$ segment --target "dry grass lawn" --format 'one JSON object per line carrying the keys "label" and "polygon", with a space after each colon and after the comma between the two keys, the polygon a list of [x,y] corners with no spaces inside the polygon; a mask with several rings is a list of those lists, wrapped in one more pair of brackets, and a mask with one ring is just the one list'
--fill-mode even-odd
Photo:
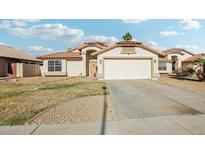
{"label": "dry grass lawn", "polygon": [[170,75],[164,74],[165,75],[161,75],[159,80],[161,81],[159,82],[165,83],[167,84],[176,86],[185,88],[191,90],[203,93],[205,93],[205,82],[201,82],[196,79],[197,78],[185,79],[176,79],[175,77]]}
{"label": "dry grass lawn", "polygon": [[97,95],[103,95],[103,87],[106,85],[102,82],[84,82],[84,78],[75,78],[71,79],[65,78],[56,78],[58,77],[50,78],[35,77],[31,78],[25,78],[18,81],[1,82],[0,85],[0,125],[6,124],[10,125],[23,124],[37,114],[46,109],[55,105],[70,101],[70,100],[81,97]]}

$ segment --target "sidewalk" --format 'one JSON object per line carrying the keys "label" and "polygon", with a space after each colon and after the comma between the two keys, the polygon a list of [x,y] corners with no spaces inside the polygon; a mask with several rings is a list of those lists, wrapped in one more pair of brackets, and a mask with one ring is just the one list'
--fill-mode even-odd
{"label": "sidewalk", "polygon": [[141,134],[146,135],[150,134],[157,135],[163,135],[161,134],[167,135],[176,134],[174,135],[180,134],[178,135],[198,134],[200,135],[205,134],[205,115],[183,115],[179,116],[173,116],[159,117],[140,119],[133,119],[117,121],[107,122],[103,125],[99,122],[99,123],[72,124],[67,124],[45,125],[36,125],[14,126],[0,126],[0,135],[13,135],[15,134],[22,135],[34,134],[32,135],[67,135],[96,135],[100,134],[115,135],[121,134],[128,135],[134,134],[136,135]]}

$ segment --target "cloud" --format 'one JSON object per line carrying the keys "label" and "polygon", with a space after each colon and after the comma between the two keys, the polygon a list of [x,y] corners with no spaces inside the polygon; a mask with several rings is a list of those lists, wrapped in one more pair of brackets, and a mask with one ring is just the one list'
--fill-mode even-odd
{"label": "cloud", "polygon": [[0,42],[0,45],[8,45],[2,42]]}
{"label": "cloud", "polygon": [[8,29],[12,26],[22,27],[27,26],[28,23],[35,23],[41,21],[38,19],[16,19],[12,20],[3,20],[1,24],[0,23],[0,28],[4,29]]}
{"label": "cloud", "polygon": [[175,46],[178,48],[183,48],[188,50],[191,51],[199,52],[199,53],[204,51],[205,49],[204,49],[199,46],[194,44],[188,45],[181,45],[179,44]]}
{"label": "cloud", "polygon": [[28,49],[30,51],[39,51],[46,52],[50,52],[55,51],[53,49],[40,46],[33,45],[35,46],[29,46]]}
{"label": "cloud", "polygon": [[147,19],[122,19],[123,22],[127,24],[137,24],[147,21]]}
{"label": "cloud", "polygon": [[160,31],[160,36],[163,37],[172,37],[180,35],[182,35],[182,33],[179,33],[175,31],[162,31],[161,33]]}
{"label": "cloud", "polygon": [[154,41],[148,41],[148,45],[149,44],[152,46],[158,46],[158,43]]}
{"label": "cloud", "polygon": [[159,46],[157,42],[153,41],[148,41],[147,44],[152,47],[156,49],[161,51],[167,49],[165,47]]}
{"label": "cloud", "polygon": [[198,21],[190,19],[186,19],[179,21],[180,28],[181,27],[186,30],[197,29],[198,29],[202,27]]}
{"label": "cloud", "polygon": [[24,38],[39,38],[45,40],[60,40],[67,44],[74,45],[75,45],[81,42],[96,41],[105,42],[103,43],[112,44],[119,40],[113,36],[95,35],[85,36],[84,31],[80,29],[71,28],[66,25],[60,24],[62,23],[49,24],[45,24],[35,25],[27,27],[26,24],[28,22],[38,22],[35,20],[9,20],[4,20],[3,25],[8,32],[13,35]]}
{"label": "cloud", "polygon": [[184,48],[189,49],[193,49],[197,50],[201,48],[197,45],[176,45],[177,48]]}
{"label": "cloud", "polygon": [[118,41],[118,39],[113,36],[109,36],[108,38],[108,36],[100,35],[93,35],[89,36],[85,37],[84,36],[83,41],[88,41],[86,42],[92,41],[90,42],[95,41],[103,42],[107,44],[112,44]]}
{"label": "cloud", "polygon": [[36,45],[31,46],[27,47],[27,51],[28,50],[30,54],[34,55],[38,55],[47,54],[55,52],[55,50],[50,48]]}
{"label": "cloud", "polygon": [[6,20],[3,20],[1,24],[0,22],[0,29],[9,29],[11,25],[10,21]]}
{"label": "cloud", "polygon": [[11,20],[11,23],[16,26],[22,27],[23,26],[27,26],[27,23],[30,23],[28,22],[33,23],[41,21],[38,19],[14,19],[16,20]]}
{"label": "cloud", "polygon": [[28,37],[33,37],[43,39],[49,39],[53,40],[58,39],[65,39],[63,40],[72,39],[80,39],[84,36],[84,32],[82,30],[78,29],[74,29],[70,28],[65,25],[61,24],[44,24],[40,25],[36,25],[29,27],[14,27],[9,29],[10,32],[14,35],[27,38]]}

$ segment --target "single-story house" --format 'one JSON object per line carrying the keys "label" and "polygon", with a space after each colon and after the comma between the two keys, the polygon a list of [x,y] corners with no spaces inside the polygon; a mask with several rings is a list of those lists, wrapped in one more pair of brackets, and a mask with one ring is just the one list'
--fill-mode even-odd
{"label": "single-story house", "polygon": [[184,49],[180,48],[173,48],[169,49],[162,52],[165,54],[165,57],[159,59],[159,73],[170,73],[170,74],[172,73],[179,68],[182,68],[183,66],[183,62],[190,58],[191,57],[195,56],[194,54]]}
{"label": "single-story house", "polygon": [[40,74],[40,65],[42,62],[42,61],[23,52],[19,50],[12,47],[7,46],[3,45],[0,45],[0,77],[22,77],[35,76],[39,76]]}
{"label": "single-story house", "polygon": [[182,67],[189,67],[193,65],[192,63],[196,60],[200,58],[203,59],[205,59],[205,53],[200,53],[202,54],[196,54],[186,59],[182,62]]}
{"label": "single-story house", "polygon": [[159,58],[164,58],[165,54],[142,43],[143,42],[131,41],[121,41],[109,46],[105,45],[104,43],[98,42],[94,42],[84,43],[78,46],[67,51],[36,57],[43,60],[42,76],[89,76],[107,80],[112,79],[157,79],[159,76],[158,66],[158,62]]}

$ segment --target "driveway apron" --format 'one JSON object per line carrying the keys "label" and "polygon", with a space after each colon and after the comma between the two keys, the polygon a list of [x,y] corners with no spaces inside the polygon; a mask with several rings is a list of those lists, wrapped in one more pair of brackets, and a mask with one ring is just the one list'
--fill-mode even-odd
{"label": "driveway apron", "polygon": [[150,117],[154,117],[174,115],[191,114],[196,114],[205,113],[205,95],[191,91],[181,88],[167,85],[163,84],[158,81],[146,80],[111,80],[106,82],[107,86],[109,90],[111,97],[117,108],[120,116],[123,119],[145,118]]}

